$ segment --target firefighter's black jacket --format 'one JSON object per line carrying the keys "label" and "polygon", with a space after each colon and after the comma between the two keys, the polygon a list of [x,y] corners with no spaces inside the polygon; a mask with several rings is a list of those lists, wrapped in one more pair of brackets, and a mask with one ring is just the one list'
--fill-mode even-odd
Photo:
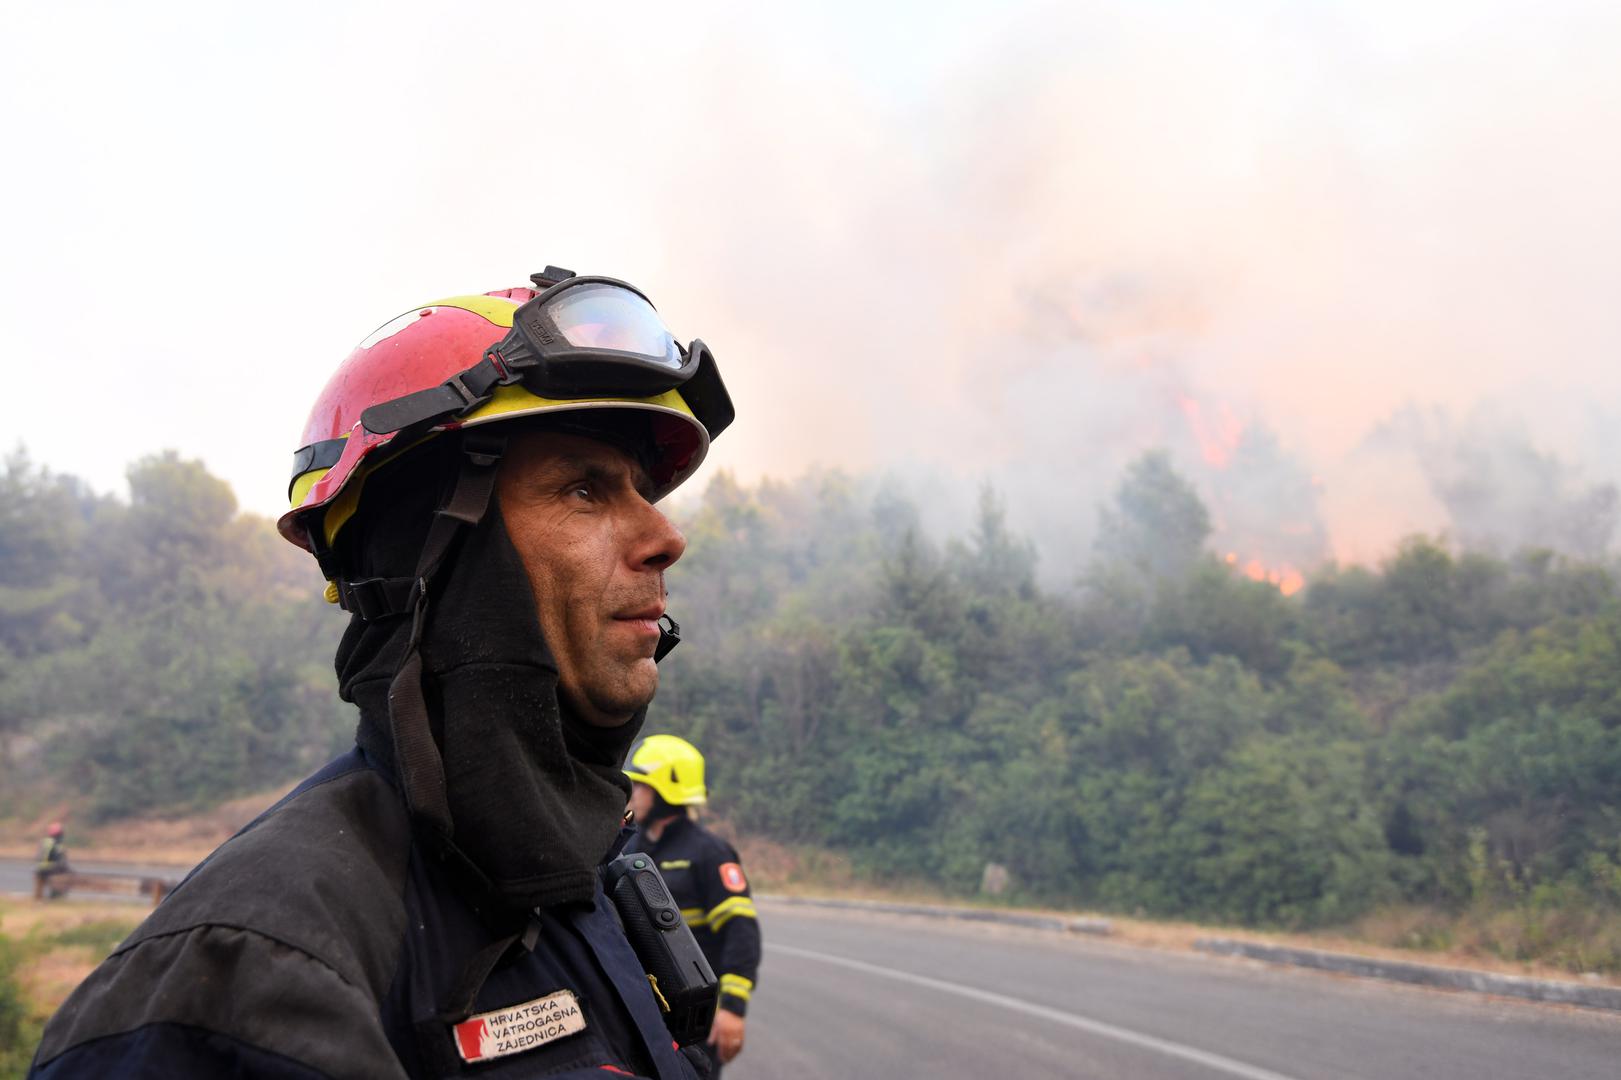
{"label": "firefighter's black jacket", "polygon": [[752,894],[735,849],[728,842],[682,815],[669,820],[656,842],[640,831],[625,845],[627,850],[644,852],[654,858],[684,916],[720,981],[720,1007],[744,1016],[757,979],[761,953],[761,934]]}
{"label": "firefighter's black jacket", "polygon": [[357,749],[330,764],[211,856],[74,992],[48,1026],[32,1074],[42,1080],[70,1077],[420,1077],[444,1075],[606,1077],[617,1073],[690,1079],[694,1069],[673,1047],[643,972],[599,887],[594,902],[540,909],[533,947],[513,946],[484,982],[471,1009],[474,1016],[566,991],[574,993],[586,1028],[548,1041],[524,1031],[535,1045],[482,1063],[466,1064],[458,1050],[450,1016],[440,1015],[473,955],[502,936],[488,928],[412,837],[405,806],[389,779]]}
{"label": "firefighter's black jacket", "polygon": [[[646,716],[643,709],[617,727],[598,727],[574,716],[558,693],[558,666],[541,632],[530,578],[506,531],[495,500],[442,563],[412,616],[352,617],[335,656],[340,696],[358,706],[357,749],[331,764],[215,853],[75,992],[48,1026],[34,1066],[39,1077],[408,1077],[453,1075],[601,1077],[601,1069],[690,1080],[694,1070],[673,1048],[645,974],[601,890],[601,862],[614,855],[630,785],[621,765]],[[467,518],[435,513],[443,493],[484,454],[463,455],[457,439],[439,438],[366,481],[368,510],[344,528],[344,572],[354,580],[415,578],[435,522]],[[463,1058],[504,1054],[468,1067]]]}

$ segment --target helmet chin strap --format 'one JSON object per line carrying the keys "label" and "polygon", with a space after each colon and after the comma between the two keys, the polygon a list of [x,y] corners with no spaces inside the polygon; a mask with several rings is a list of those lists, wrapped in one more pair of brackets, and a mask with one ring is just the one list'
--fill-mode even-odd
{"label": "helmet chin strap", "polygon": [[442,757],[434,740],[422,683],[421,644],[429,613],[431,581],[465,531],[483,518],[493,491],[496,473],[507,442],[504,435],[476,430],[463,433],[463,460],[450,498],[436,512],[420,554],[409,597],[412,627],[406,653],[390,685],[388,698],[396,766],[413,818],[425,827],[442,851],[451,847],[453,824]]}
{"label": "helmet chin strap", "polygon": [[659,639],[653,657],[655,663],[660,661],[680,643],[680,628],[678,623],[666,613],[659,619]]}

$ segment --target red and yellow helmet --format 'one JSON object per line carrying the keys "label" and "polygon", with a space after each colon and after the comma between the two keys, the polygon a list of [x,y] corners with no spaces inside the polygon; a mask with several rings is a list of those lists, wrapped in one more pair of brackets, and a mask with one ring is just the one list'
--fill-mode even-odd
{"label": "red and yellow helmet", "polygon": [[[358,345],[329,380],[310,413],[289,486],[290,508],[277,522],[284,538],[319,555],[360,508],[365,477],[379,465],[440,432],[544,414],[609,409],[648,413],[655,502],[684,482],[705,458],[710,441],[732,419],[732,408],[710,354],[701,341],[680,348],[641,293],[613,279],[579,277],[551,266],[533,278],[536,286],[454,297],[414,308],[381,326]],[[431,399],[426,411],[418,404],[415,423],[378,423],[388,409],[409,414],[418,399]],[[432,393],[448,394],[456,409],[433,411]],[[481,368],[486,374],[475,395],[466,388]]]}

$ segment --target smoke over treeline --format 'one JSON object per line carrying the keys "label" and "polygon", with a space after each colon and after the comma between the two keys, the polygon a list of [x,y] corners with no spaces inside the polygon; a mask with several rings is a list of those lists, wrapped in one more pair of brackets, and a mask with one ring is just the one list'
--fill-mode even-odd
{"label": "smoke over treeline", "polygon": [[[679,332],[714,345],[740,409],[715,458],[748,483],[822,467],[935,474],[965,519],[984,478],[1005,493],[1010,521],[1038,539],[1050,569],[1073,557],[1114,477],[1142,451],[1162,446],[1198,487],[1236,564],[1302,568],[1325,556],[1371,563],[1414,530],[1505,548],[1536,541],[1539,519],[1577,547],[1603,539],[1603,485],[1619,480],[1621,153],[1621,8],[1603,3],[1416,5],[1357,0],[1136,4],[1034,0],[905,8],[835,0],[800,10],[722,0],[703,7],[642,9],[604,38],[597,11],[503,7],[496,36],[479,20],[336,15],[314,37],[265,11],[198,5],[217,47],[199,52],[139,10],[103,12],[94,32],[46,6],[19,17],[1,45],[17,157],[64,164],[7,174],[14,258],[0,300],[14,357],[53,357],[73,324],[77,378],[106,392],[76,399],[73,426],[19,394],[0,400],[6,427],[56,466],[111,488],[126,457],[173,444],[227,476],[247,508],[275,513],[308,405],[350,345],[410,305],[461,292],[511,286],[547,262],[623,277],[648,290]],[[533,196],[483,214],[492,182],[463,155],[474,117],[542,108],[546,138],[501,138],[498,192]],[[197,289],[204,267],[252,284],[235,303],[190,305],[178,333],[172,301]],[[224,341],[234,370],[257,373],[254,408],[222,407],[212,382]],[[532,82],[536,42],[545,42],[546,94]],[[1508,492],[1550,489],[1554,506]]]}
{"label": "smoke over treeline", "polygon": [[[755,24],[715,37],[704,55],[726,74],[693,89],[689,105],[725,136],[708,146],[711,167],[666,191],[660,210],[682,256],[673,309],[702,315],[738,393],[741,421],[716,454],[745,478],[795,475],[807,462],[916,475],[931,494],[957,492],[955,522],[965,522],[980,480],[1005,492],[1010,522],[1037,539],[1049,579],[1088,542],[1097,505],[1126,464],[1145,450],[1164,447],[1212,508],[1216,545],[1256,573],[1291,581],[1329,559],[1373,565],[1403,536],[1420,531],[1503,554],[1540,543],[1595,555],[1609,545],[1621,342],[1611,299],[1621,282],[1621,246],[1600,241],[1621,218],[1621,162],[1603,132],[1621,117],[1621,76],[1595,43],[1621,41],[1621,18],[1590,5],[1570,5],[1532,27],[1490,3],[1455,19],[1348,5],[1260,5],[1206,12],[1180,5],[1122,10],[1087,4],[1013,10],[927,74],[889,74],[925,88],[896,101],[876,64],[797,65],[739,47]],[[790,122],[793,138],[768,138],[775,118]],[[725,205],[725,216],[693,215],[698,205]]]}
{"label": "smoke over treeline", "polygon": [[[1405,536],[1434,536],[1457,550],[1509,557],[1544,549],[1591,561],[1614,556],[1621,497],[1615,481],[1539,447],[1522,425],[1479,410],[1457,423],[1441,410],[1405,409],[1371,431],[1340,467],[1340,500],[1329,499],[1326,480],[1285,449],[1267,426],[1217,419],[1215,429],[1191,403],[1179,411],[1200,421],[1184,431],[1163,427],[1164,440],[1148,450],[1162,454],[1187,481],[1210,513],[1210,549],[1252,579],[1271,583],[1292,596],[1314,575],[1333,565],[1376,565],[1389,556]],[[1078,585],[1114,484],[1133,459],[1053,458],[1046,467],[962,470],[918,463],[858,475],[863,483],[915,503],[919,526],[940,542],[969,529],[986,485],[1003,497],[1010,525],[1033,543],[1043,586],[1062,589]],[[698,493],[689,491],[675,502],[689,509]]]}

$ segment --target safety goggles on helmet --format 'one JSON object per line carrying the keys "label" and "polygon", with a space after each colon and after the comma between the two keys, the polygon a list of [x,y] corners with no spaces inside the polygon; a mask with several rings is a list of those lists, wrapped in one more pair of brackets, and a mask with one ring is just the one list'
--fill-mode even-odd
{"label": "safety goggles on helmet", "polygon": [[372,433],[420,432],[466,415],[490,400],[497,387],[519,384],[534,394],[551,399],[650,397],[677,389],[711,439],[731,423],[735,414],[712,354],[700,339],[681,347],[645,295],[624,282],[604,277],[576,277],[550,266],[536,281],[550,286],[517,308],[510,332],[486,350],[479,362],[435,386],[370,406],[360,415],[363,426]]}

